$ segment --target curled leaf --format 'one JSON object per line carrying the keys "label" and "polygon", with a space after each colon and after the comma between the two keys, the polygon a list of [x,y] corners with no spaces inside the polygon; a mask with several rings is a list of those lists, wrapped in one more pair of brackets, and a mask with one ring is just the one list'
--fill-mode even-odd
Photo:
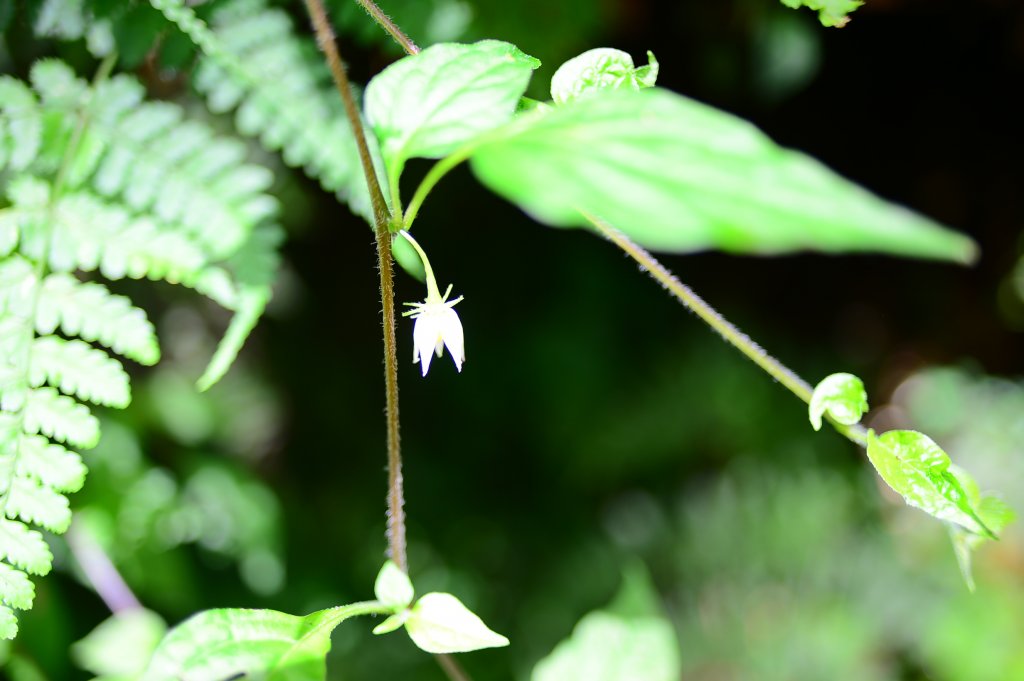
{"label": "curled leaf", "polygon": [[846,25],[850,19],[849,14],[863,4],[863,0],[781,0],[784,5],[796,9],[804,6],[819,12],[819,19],[823,26],[840,28]]}
{"label": "curled leaf", "polygon": [[551,95],[556,104],[562,104],[588,94],[602,90],[617,90],[621,89],[636,90],[654,86],[659,72],[659,64],[651,51],[647,52],[649,64],[639,68],[635,67],[632,57],[626,52],[611,48],[596,48],[585,52],[562,64],[553,76],[551,83]]}
{"label": "curled leaf", "polygon": [[860,421],[863,415],[868,409],[867,395],[862,381],[856,376],[846,373],[836,373],[825,378],[815,387],[809,405],[809,419],[815,431],[821,430],[822,418],[826,413],[837,422],[846,425],[851,425]]}

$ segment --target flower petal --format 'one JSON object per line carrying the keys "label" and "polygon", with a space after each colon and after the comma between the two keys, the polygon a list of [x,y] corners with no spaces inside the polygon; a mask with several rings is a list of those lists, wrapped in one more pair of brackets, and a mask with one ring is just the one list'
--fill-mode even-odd
{"label": "flower petal", "polygon": [[414,339],[414,363],[417,357],[421,364],[422,375],[426,377],[431,361],[434,348],[439,332],[436,317],[428,311],[415,319],[413,335]]}
{"label": "flower petal", "polygon": [[441,336],[459,372],[465,360],[464,339],[464,333],[459,316],[452,308],[447,307],[444,314],[441,318]]}

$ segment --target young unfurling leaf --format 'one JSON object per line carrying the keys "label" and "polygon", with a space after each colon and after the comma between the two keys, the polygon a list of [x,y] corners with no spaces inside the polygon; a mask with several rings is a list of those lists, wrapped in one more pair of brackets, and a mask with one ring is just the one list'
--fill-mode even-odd
{"label": "young unfurling leaf", "polygon": [[781,0],[786,6],[796,9],[804,6],[819,12],[819,19],[822,25],[830,27],[843,27],[849,22],[849,14],[855,10],[863,4],[863,0]]}
{"label": "young unfurling leaf", "polygon": [[649,64],[638,68],[634,66],[633,60],[629,53],[611,48],[596,48],[583,53],[561,65],[552,78],[551,87],[551,94],[555,104],[562,104],[587,94],[603,90],[615,90],[624,89],[637,91],[642,88],[654,86],[659,72],[659,65],[652,52],[647,52]]}
{"label": "young unfurling leaf", "polygon": [[815,431],[821,430],[822,418],[826,413],[837,422],[846,425],[858,423],[868,408],[867,396],[861,379],[849,373],[836,373],[825,378],[815,387],[809,405],[809,419]]}

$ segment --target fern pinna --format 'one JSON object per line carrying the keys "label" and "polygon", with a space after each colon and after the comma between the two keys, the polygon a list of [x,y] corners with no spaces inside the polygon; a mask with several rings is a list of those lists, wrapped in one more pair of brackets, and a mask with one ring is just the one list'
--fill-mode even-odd
{"label": "fern pinna", "polygon": [[114,59],[106,59],[93,86],[77,78],[68,66],[52,59],[36,63],[30,74],[31,86],[8,76],[0,80],[0,456],[0,637],[11,638],[18,632],[14,609],[31,609],[35,589],[27,574],[46,575],[53,559],[43,535],[31,526],[62,534],[72,521],[67,494],[81,488],[87,470],[73,448],[91,448],[99,439],[99,422],[84,403],[121,408],[130,401],[128,373],[110,351],[141,364],[154,364],[160,355],[154,328],[143,311],[92,277],[162,280],[192,288],[237,313],[201,384],[210,385],[225,372],[267,301],[278,237],[273,223],[277,204],[265,191],[273,179],[267,168],[245,163],[246,149],[239,141],[216,136],[204,123],[186,120],[180,107],[166,102],[144,102],[144,87],[126,75],[108,76]]}

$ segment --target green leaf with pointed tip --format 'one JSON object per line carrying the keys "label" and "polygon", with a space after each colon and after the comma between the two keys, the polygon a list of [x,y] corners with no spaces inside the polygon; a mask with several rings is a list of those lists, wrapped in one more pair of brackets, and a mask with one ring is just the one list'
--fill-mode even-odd
{"label": "green leaf with pointed tip", "polygon": [[634,568],[625,574],[620,592],[609,608],[587,614],[577,624],[570,638],[563,641],[546,657],[537,663],[531,675],[531,681],[671,681],[681,678],[681,660],[673,626],[661,612],[649,579],[643,571]]}
{"label": "green leaf with pointed tip", "polygon": [[836,373],[825,378],[814,389],[809,405],[809,419],[815,431],[820,430],[825,413],[838,422],[845,425],[851,425],[859,422],[868,408],[867,395],[862,381],[856,376],[846,373]]}
{"label": "green leaf with pointed tip", "polygon": [[422,596],[412,608],[405,623],[406,629],[410,637],[419,648],[427,652],[439,654],[469,652],[486,648],[507,646],[510,642],[507,638],[489,629],[478,616],[473,613],[454,596],[446,593],[433,592]]}
{"label": "green leaf with pointed tip", "polygon": [[412,602],[414,595],[414,588],[407,574],[400,569],[393,561],[388,560],[383,565],[375,581],[374,589],[377,600],[387,606],[392,607],[396,611],[404,609]]}
{"label": "green leaf with pointed tip", "polygon": [[[972,572],[972,552],[989,539],[985,536],[966,531],[961,526],[950,523],[948,527],[959,568],[966,585],[972,593],[976,588]],[[975,485],[974,496],[971,501],[976,513],[983,523],[997,536],[1015,519],[1015,513],[1003,500],[992,494],[978,496]],[[968,496],[972,497],[970,488],[965,485]]]}
{"label": "green leaf with pointed tip", "polygon": [[647,52],[649,62],[647,66],[636,68],[629,53],[612,48],[596,48],[583,53],[561,65],[552,77],[551,86],[551,94],[555,104],[563,104],[583,96],[603,90],[613,90],[624,89],[636,91],[642,88],[654,86],[658,75],[659,65],[652,52]]}
{"label": "green leaf with pointed tip", "polygon": [[442,43],[395,62],[371,80],[365,92],[365,113],[380,142],[382,156],[389,169],[400,169],[406,160],[413,157],[438,158],[445,156],[468,139],[501,125],[511,118],[534,70],[541,63],[511,44],[494,40],[485,40],[472,44]]}
{"label": "green leaf with pointed tip", "polygon": [[841,27],[849,23],[849,14],[855,10],[863,4],[863,0],[780,0],[783,4],[791,8],[796,9],[804,6],[819,12],[819,20],[824,26],[833,27]]}
{"label": "green leaf with pointed tip", "polygon": [[251,287],[242,291],[232,320],[202,376],[196,381],[198,390],[205,391],[211,388],[227,373],[248,337],[260,319],[271,295],[270,287]]}
{"label": "green leaf with pointed tip", "polygon": [[378,602],[365,602],[331,608],[302,617],[270,610],[230,609],[209,610],[194,616],[171,630],[157,648],[143,676],[143,681],[166,681],[170,679],[226,679],[244,676],[272,681],[322,681],[326,674],[325,656],[331,648],[330,636],[336,626],[351,616],[384,612],[385,608]]}
{"label": "green leaf with pointed tip", "polygon": [[751,124],[729,114],[657,87],[635,92],[603,92],[550,110],[527,113],[481,142],[470,160],[475,174],[488,187],[513,202],[540,221],[558,227],[590,226],[584,212],[606,221],[649,249],[681,252],[709,249],[748,253],[779,253],[810,249],[828,252],[867,251],[968,262],[976,256],[973,241],[917,214],[887,202],[844,179],[806,155],[780,148]]}
{"label": "green leaf with pointed tip", "polygon": [[869,459],[884,481],[910,505],[918,508],[941,520],[954,523],[973,533],[992,538],[996,538],[972,506],[969,493],[964,486],[971,487],[973,482],[958,469],[952,466],[949,457],[935,442],[920,432],[905,430],[888,431],[879,437],[869,432],[867,452]]}
{"label": "green leaf with pointed tip", "polygon": [[114,677],[126,681],[137,678],[143,673],[154,651],[168,629],[162,618],[151,611],[139,608],[116,613],[104,621],[71,647],[71,655],[78,666],[100,677]]}

